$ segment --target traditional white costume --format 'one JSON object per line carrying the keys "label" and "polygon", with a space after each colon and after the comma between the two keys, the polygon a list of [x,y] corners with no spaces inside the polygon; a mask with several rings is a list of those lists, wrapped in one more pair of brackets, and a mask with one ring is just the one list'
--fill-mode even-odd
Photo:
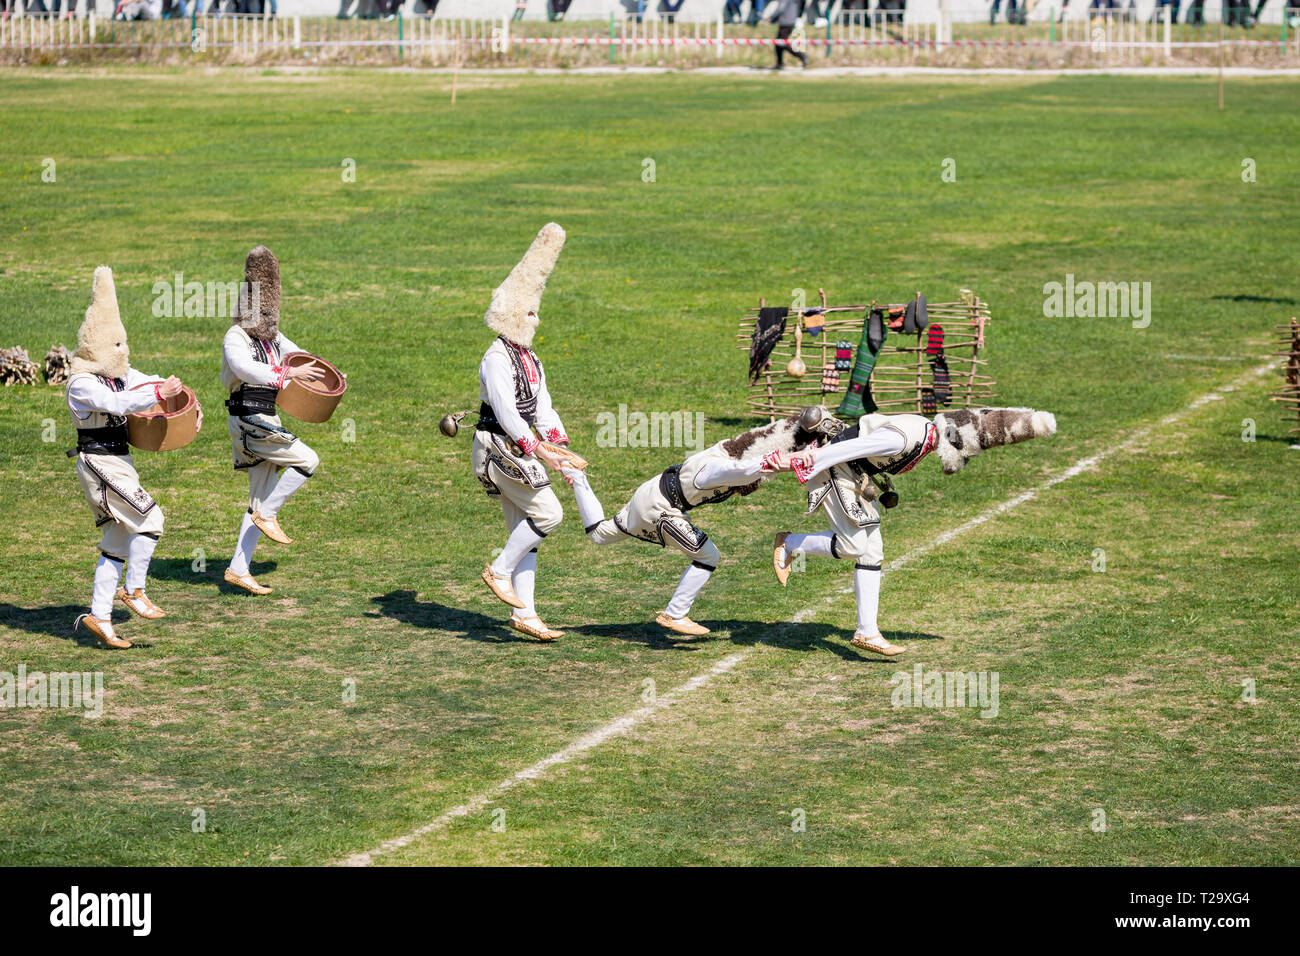
{"label": "traditional white costume", "polygon": [[[76,467],[78,478],[97,526],[103,528],[99,545],[101,554],[95,569],[90,614],[78,618],[108,646],[126,648],[132,644],[116,636],[110,620],[115,595],[134,613],[147,619],[165,616],[144,593],[149,563],[165,524],[162,509],[142,486],[128,445],[126,415],[146,410],[161,400],[156,387],[165,380],[131,369],[125,329],[121,321],[111,268],[101,266],[94,271],[92,300],[78,334],[78,346],[72,358],[65,398],[77,432]],[[117,588],[125,564],[125,588]]]}
{"label": "traditional white costume", "polygon": [[827,425],[839,426],[822,408],[813,407],[780,421],[761,426],[711,446],[643,483],[614,518],[607,520],[584,472],[565,469],[565,475],[571,480],[584,529],[594,544],[607,545],[634,538],[678,551],[691,560],[665,610],[655,620],[663,626],[683,634],[709,634],[708,629],[688,618],[694,602],[721,560],[716,544],[688,518],[686,513],[702,505],[717,503],[736,495],[751,495],[767,477],[785,468],[783,457],[801,450],[828,436]]}
{"label": "traditional white costume", "polygon": [[954,473],[982,449],[1055,433],[1055,419],[1050,413],[1025,409],[960,410],[942,413],[933,422],[916,414],[888,415],[868,414],[811,454],[811,466],[795,468],[799,480],[808,483],[808,514],[823,510],[831,525],[829,530],[811,534],[778,533],[775,539],[773,560],[778,579],[785,585],[793,557],[798,553],[853,560],[858,620],[853,645],[893,657],[906,649],[891,643],[880,634],[877,621],[883,560],[883,546],[877,502],[882,486],[888,490],[890,477],[906,473],[938,447],[945,473]]}
{"label": "traditional white costume", "polygon": [[541,296],[566,238],[563,228],[551,222],[540,231],[523,258],[493,293],[484,323],[498,335],[485,353],[479,369],[481,407],[472,447],[472,469],[488,496],[500,500],[509,536],[498,556],[481,575],[495,595],[516,609],[508,623],[512,628],[543,640],[553,640],[562,633],[548,628],[537,614],[534,601],[537,547],[561,522],[563,512],[546,467],[534,454],[543,438],[554,445],[567,445],[569,440],[560,417],[554,410],[543,365],[530,347],[537,327]]}
{"label": "traditional white costume", "polygon": [[268,594],[271,590],[252,579],[249,566],[262,533],[283,544],[291,541],[278,524],[278,513],[287,500],[316,472],[320,458],[308,445],[284,427],[277,413],[276,398],[288,379],[284,356],[301,350],[279,331],[280,278],[277,259],[269,249],[260,245],[249,253],[236,316],[223,341],[221,381],[231,396],[227,404],[234,468],[245,472],[249,480],[249,505],[238,532],[235,550],[224,579],[254,594]]}

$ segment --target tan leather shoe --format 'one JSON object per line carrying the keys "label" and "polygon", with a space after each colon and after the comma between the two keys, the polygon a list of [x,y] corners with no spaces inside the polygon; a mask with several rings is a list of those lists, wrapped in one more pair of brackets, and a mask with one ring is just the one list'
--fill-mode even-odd
{"label": "tan leather shoe", "polygon": [[786,549],[785,542],[791,532],[778,532],[774,538],[773,561],[774,571],[780,584],[785,588],[789,576],[792,557]]}
{"label": "tan leather shoe", "polygon": [[165,612],[151,601],[141,588],[128,593],[125,588],[119,588],[116,594],[117,599],[121,601],[130,611],[138,616],[148,619],[157,619],[167,616]]}
{"label": "tan leather shoe", "polygon": [[231,569],[227,568],[224,574],[224,580],[229,583],[255,595],[266,595],[273,592],[271,587],[261,585],[248,574],[240,575],[234,573]]}
{"label": "tan leather shoe", "polygon": [[254,511],[251,516],[251,520],[262,532],[266,536],[276,542],[283,544],[289,544],[293,541],[283,530],[275,517],[266,517],[262,515],[258,511]]}
{"label": "tan leather shoe", "polygon": [[693,621],[689,617],[675,618],[670,617],[664,612],[659,612],[655,622],[666,628],[685,635],[697,636],[711,633],[709,629]]}
{"label": "tan leather shoe", "polygon": [[888,657],[893,657],[904,653],[908,648],[893,644],[886,639],[880,634],[868,637],[856,632],[854,637],[850,642],[853,646],[875,652]]}
{"label": "tan leather shoe", "polygon": [[107,647],[115,649],[127,649],[133,646],[131,642],[116,635],[110,621],[97,619],[88,614],[83,614],[78,617],[74,623],[74,631],[84,623],[87,629],[97,637]]}
{"label": "tan leather shoe", "polygon": [[513,607],[521,609],[525,607],[524,602],[516,596],[509,577],[499,577],[492,572],[491,564],[485,566],[481,576],[496,597]]}
{"label": "tan leather shoe", "polygon": [[511,628],[519,632],[530,636],[541,642],[551,642],[563,636],[563,632],[548,628],[537,615],[523,618],[513,614],[508,623]]}

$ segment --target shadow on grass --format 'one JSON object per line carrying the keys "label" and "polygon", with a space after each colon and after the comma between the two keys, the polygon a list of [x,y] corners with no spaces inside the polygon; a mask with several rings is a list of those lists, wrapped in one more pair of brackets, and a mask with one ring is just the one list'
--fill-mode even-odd
{"label": "shadow on grass", "polygon": [[1256,441],[1263,441],[1287,444],[1288,445],[1300,443],[1300,435],[1296,434],[1284,435],[1272,435],[1256,434]]}
{"label": "shadow on grass", "polygon": [[[78,616],[87,612],[87,607],[79,605],[70,605],[30,608],[21,607],[0,601],[0,627],[6,627],[18,631],[70,641],[81,646],[109,650],[92,634],[84,628],[74,630],[74,622]],[[137,648],[150,648],[151,644],[137,639],[134,633],[123,632],[120,636],[132,641]],[[119,612],[114,615],[115,628],[132,618],[128,612]]]}
{"label": "shadow on grass", "polygon": [[[761,644],[800,652],[821,651],[830,652],[847,661],[877,664],[897,663],[898,658],[891,659],[852,647],[849,643],[853,635],[851,631],[825,624],[809,623],[770,623],[758,621],[724,620],[716,621],[709,620],[700,622],[717,631],[725,631],[733,643],[746,646]],[[886,632],[885,636],[894,643],[906,644],[910,640],[943,640],[941,636],[916,632],[900,633]]]}
{"label": "shadow on grass", "polygon": [[1300,300],[1288,297],[1266,296],[1251,294],[1238,294],[1234,295],[1218,295],[1211,297],[1213,300],[1237,302],[1264,303],[1291,304],[1300,304]]}
{"label": "shadow on grass", "polygon": [[509,643],[519,641],[531,641],[531,639],[507,628],[502,620],[473,611],[446,606],[435,601],[422,602],[417,599],[415,590],[399,589],[370,599],[378,608],[378,612],[366,612],[369,617],[390,617],[414,626],[445,631],[462,638],[490,643]]}
{"label": "shadow on grass", "polygon": [[[216,586],[221,594],[245,595],[252,596],[242,589],[227,583],[223,577],[226,566],[226,560],[209,561],[204,572],[194,571],[192,560],[181,558],[163,558],[153,560],[150,564],[148,577],[152,579],[179,582],[205,588]],[[273,561],[253,561],[250,566],[250,573],[255,578],[275,570],[278,562]]]}
{"label": "shadow on grass", "polygon": [[[741,646],[761,644],[797,651],[828,651],[848,661],[867,663],[891,663],[889,659],[856,649],[848,643],[852,633],[824,624],[800,624],[729,619],[725,620],[700,620],[715,633],[701,636],[678,635],[651,621],[581,625],[565,628],[568,633],[641,644],[656,650],[692,651],[703,645],[722,639]],[[502,621],[474,611],[450,607],[434,601],[422,602],[411,589],[400,589],[370,599],[379,609],[366,615],[390,617],[414,626],[445,631],[461,638],[491,643],[504,643],[532,640],[508,629]],[[895,643],[917,640],[942,640],[942,636],[916,632],[886,634]]]}

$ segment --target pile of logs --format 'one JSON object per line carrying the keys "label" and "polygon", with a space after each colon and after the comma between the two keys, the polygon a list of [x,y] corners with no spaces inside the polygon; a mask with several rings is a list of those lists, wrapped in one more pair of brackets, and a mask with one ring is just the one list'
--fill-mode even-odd
{"label": "pile of logs", "polygon": [[47,353],[44,360],[44,373],[47,384],[54,385],[65,384],[69,376],[71,357],[64,345],[55,345]]}
{"label": "pile of logs", "polygon": [[[850,385],[849,370],[841,370],[833,387],[826,387],[823,371],[835,365],[836,342],[850,341],[856,357],[868,311],[878,303],[828,306],[824,292],[819,290],[825,321],[824,328],[816,338],[803,330],[800,355],[806,366],[806,374],[794,378],[786,369],[796,352],[795,325],[802,322],[802,310],[791,310],[785,334],[772,351],[768,364],[749,387],[745,402],[753,414],[773,420],[809,405],[823,404],[834,410]],[[993,396],[994,380],[981,369],[988,361],[979,357],[985,343],[986,325],[992,320],[987,303],[968,289],[961,289],[959,301],[928,304],[929,326],[943,326],[943,347],[951,382],[951,398],[937,409],[988,405]],[[917,333],[887,332],[870,381],[871,395],[883,413],[923,412],[923,394],[934,387],[932,368],[927,355],[927,329]],[[747,311],[736,336],[738,349],[749,351],[759,312],[766,302],[760,298],[759,307]]]}
{"label": "pile of logs", "polygon": [[0,381],[5,385],[36,385],[39,368],[36,363],[32,362],[25,349],[16,346],[12,348],[0,350]]}

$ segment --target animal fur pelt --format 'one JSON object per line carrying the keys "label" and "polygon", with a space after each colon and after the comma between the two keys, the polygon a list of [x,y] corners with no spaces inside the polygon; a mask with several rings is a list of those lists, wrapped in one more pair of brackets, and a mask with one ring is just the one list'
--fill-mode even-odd
{"label": "animal fur pelt", "polygon": [[107,265],[95,268],[92,285],[92,299],[78,333],[78,344],[72,358],[70,370],[72,375],[87,373],[114,378],[126,378],[129,368],[129,351],[125,329],[120,317],[112,270]]}
{"label": "animal fur pelt", "polygon": [[971,459],[985,449],[1022,442],[1033,438],[1050,436],[1056,433],[1056,421],[1053,413],[1027,408],[980,408],[945,411],[933,419],[938,431],[938,451],[943,472],[948,475],[957,472]]}
{"label": "animal fur pelt", "polygon": [[[776,450],[789,454],[798,452],[837,432],[843,425],[823,407],[811,406],[784,418],[749,430],[719,443],[708,451],[737,460],[761,457]],[[737,490],[740,495],[748,495],[757,489],[770,475],[764,475],[752,483]]]}
{"label": "animal fur pelt", "polygon": [[546,282],[555,265],[566,238],[564,229],[552,221],[541,229],[523,257],[506,278],[494,291],[485,318],[485,323],[489,329],[513,343],[530,349],[539,320],[538,313]]}
{"label": "animal fur pelt", "polygon": [[277,258],[268,247],[260,245],[250,251],[246,259],[244,282],[241,287],[232,324],[237,324],[255,338],[266,340],[274,339],[278,332],[281,294],[280,272]]}

